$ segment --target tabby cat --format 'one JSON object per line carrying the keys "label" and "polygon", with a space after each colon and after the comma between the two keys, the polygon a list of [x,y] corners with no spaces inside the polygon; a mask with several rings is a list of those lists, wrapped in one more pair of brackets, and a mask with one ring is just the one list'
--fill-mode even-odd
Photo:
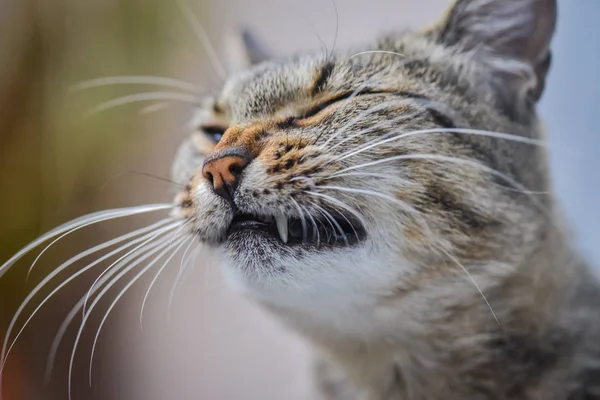
{"label": "tabby cat", "polygon": [[[457,0],[439,24],[422,31],[389,36],[359,50],[302,55],[285,61],[262,60],[229,79],[218,97],[209,99],[194,119],[194,132],[182,143],[173,168],[174,180],[188,183],[176,198],[173,213],[195,237],[222,254],[225,273],[237,288],[315,345],[316,361],[315,374],[319,396],[331,400],[471,400],[512,399],[551,400],[600,399],[600,292],[595,276],[573,250],[551,191],[543,130],[536,111],[550,66],[550,45],[557,14],[556,0]],[[249,49],[247,61],[257,59]]]}
{"label": "tabby cat", "polygon": [[[265,61],[230,79],[219,96],[197,116],[197,131],[182,145],[174,170],[176,179],[192,179],[177,201],[179,216],[192,219],[196,236],[222,250],[225,270],[240,289],[314,344],[320,357],[315,374],[325,399],[413,400],[438,399],[600,399],[600,292],[594,276],[573,251],[559,217],[549,181],[542,128],[535,111],[550,67],[550,44],[556,21],[556,0],[458,0],[439,24],[423,31],[387,37],[366,48],[329,55],[303,55],[285,62]],[[214,146],[205,138],[222,134]]]}

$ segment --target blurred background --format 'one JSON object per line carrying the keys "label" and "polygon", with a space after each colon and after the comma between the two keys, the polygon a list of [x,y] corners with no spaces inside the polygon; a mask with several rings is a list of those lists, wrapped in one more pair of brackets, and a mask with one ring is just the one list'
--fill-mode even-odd
{"label": "blurred background", "polygon": [[[217,91],[221,79],[210,63],[206,51],[176,3],[157,0],[0,0],[0,264],[38,235],[71,218],[104,209],[170,201],[177,187],[168,182],[170,163],[194,110],[189,91],[152,85],[114,85],[73,91],[78,82],[106,76],[157,76],[181,79],[199,87],[198,92]],[[140,304],[152,276],[141,280],[123,298],[106,322],[97,345],[91,388],[88,381],[87,371],[95,330],[114,295],[100,303],[82,337],[73,365],[73,399],[144,399],[273,400],[306,398],[309,385],[308,352],[302,342],[225,286],[211,254],[200,252],[169,307],[169,296],[181,260],[176,258],[151,291],[145,313],[143,333],[139,323]],[[600,94],[600,29],[596,21],[600,13],[598,0],[559,0],[559,29],[554,45],[554,64],[540,109],[549,127],[555,185],[580,249],[596,265],[600,265],[599,235],[600,209],[594,200],[599,196],[600,136],[595,122]],[[187,0],[222,58],[226,35],[239,28],[251,28],[271,53],[280,56],[333,44],[336,31],[336,9],[330,0]],[[43,382],[46,362],[55,333],[69,311],[98,275],[92,273],[61,291],[37,314],[16,344],[4,369],[3,400],[67,399],[68,363],[80,318],[76,318],[59,348],[50,383]],[[13,314],[31,289],[59,264],[80,251],[164,217],[164,212],[146,216],[126,218],[85,228],[61,241],[42,257],[26,283],[27,270],[36,254],[26,257],[0,279],[0,337],[4,335]],[[364,43],[382,33],[429,24],[439,17],[450,0],[335,0],[339,21],[338,46]],[[45,290],[24,311],[30,313],[51,290]],[[103,108],[132,100],[130,104],[95,113]],[[144,93],[145,102],[130,96]]]}

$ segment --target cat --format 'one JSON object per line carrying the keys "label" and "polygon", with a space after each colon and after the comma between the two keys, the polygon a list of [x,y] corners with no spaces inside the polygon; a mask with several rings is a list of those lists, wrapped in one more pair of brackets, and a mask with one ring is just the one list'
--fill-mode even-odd
{"label": "cat", "polygon": [[195,132],[181,147],[173,169],[175,178],[191,182],[177,198],[177,216],[193,220],[194,235],[222,251],[224,269],[236,287],[311,342],[319,355],[314,376],[325,399],[413,400],[438,399],[600,399],[600,293],[595,276],[573,250],[551,191],[543,129],[535,110],[551,65],[550,45],[558,12],[555,0],[457,0],[438,24],[422,31],[390,35],[365,48],[326,54],[309,54],[282,61],[262,60],[244,71],[227,81],[222,92],[197,115]]}
{"label": "cat", "polygon": [[[222,254],[223,268],[232,285],[311,343],[315,351],[315,396],[329,400],[477,400],[505,399],[552,400],[600,399],[600,296],[597,277],[573,249],[552,192],[542,123],[535,112],[551,65],[550,45],[557,17],[556,0],[457,0],[438,24],[420,31],[389,35],[364,48],[301,55],[285,60],[270,60],[250,46],[244,52],[245,68],[227,81],[218,97],[208,98],[193,120],[194,131],[180,146],[173,165],[173,180],[187,183],[171,205],[149,206],[136,212],[172,209],[172,219],[135,232],[148,242],[164,236],[151,250],[160,255],[179,249],[187,242],[169,240],[175,228]],[[0,267],[0,272],[40,242],[84,223],[77,221],[45,235]],[[134,211],[116,211],[96,215],[94,221]],[[130,258],[138,257],[146,248],[139,248]],[[0,360],[6,360],[6,342]],[[111,278],[110,271],[99,283]]]}

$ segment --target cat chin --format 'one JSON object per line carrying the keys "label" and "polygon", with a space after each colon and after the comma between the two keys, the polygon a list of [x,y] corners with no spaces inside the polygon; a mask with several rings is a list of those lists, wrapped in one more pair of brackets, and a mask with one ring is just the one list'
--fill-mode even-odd
{"label": "cat chin", "polygon": [[377,248],[366,243],[358,247],[338,249],[323,253],[302,254],[296,258],[286,254],[274,254],[266,264],[263,258],[255,258],[253,253],[241,253],[228,249],[224,249],[222,262],[225,275],[232,287],[243,294],[273,309],[286,310],[294,314],[307,316],[312,319],[326,321],[354,313],[355,310],[366,310],[377,306],[381,297],[398,285],[402,275],[402,268],[397,267],[405,262],[381,253]]}

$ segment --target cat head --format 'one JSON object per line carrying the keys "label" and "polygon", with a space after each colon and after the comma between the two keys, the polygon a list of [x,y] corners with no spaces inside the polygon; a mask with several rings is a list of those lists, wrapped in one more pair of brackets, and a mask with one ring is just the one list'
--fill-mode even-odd
{"label": "cat head", "polygon": [[[541,134],[535,108],[543,90],[550,63],[550,42],[556,20],[556,0],[457,0],[440,23],[427,30],[386,37],[364,48],[325,54],[307,54],[283,61],[263,61],[229,78],[219,96],[208,100],[194,120],[195,132],[182,144],[174,166],[175,179],[190,182],[176,200],[178,217],[190,219],[198,239],[222,251],[226,271],[243,289],[268,306],[328,322],[342,320],[351,310],[392,303],[417,293],[445,293],[447,288],[459,286],[465,296],[479,296],[478,292],[521,266],[544,239],[546,197],[535,194],[548,190],[544,153],[540,147]],[[479,287],[464,276],[468,270],[479,278]]]}

